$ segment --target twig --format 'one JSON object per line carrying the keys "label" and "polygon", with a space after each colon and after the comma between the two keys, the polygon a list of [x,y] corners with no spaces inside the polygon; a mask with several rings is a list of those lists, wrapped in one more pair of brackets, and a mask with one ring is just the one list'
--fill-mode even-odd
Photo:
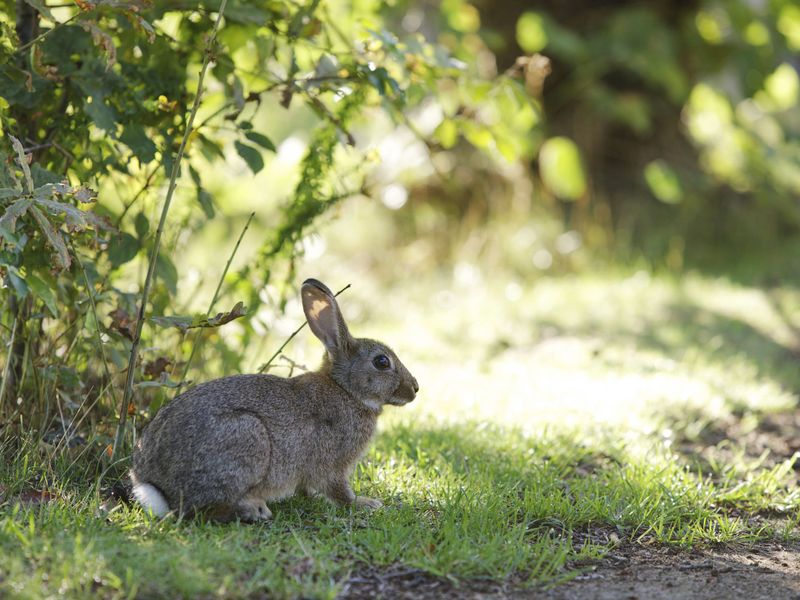
{"label": "twig", "polygon": [[[278,349],[269,359],[269,360],[258,369],[258,373],[262,373],[269,368],[274,360],[280,355],[283,350],[309,322],[306,319],[284,342]],[[334,296],[337,297],[346,290],[351,287],[351,284],[347,284],[346,286],[337,292]]]}
{"label": "twig", "polygon": [[53,27],[42,33],[33,39],[17,48],[15,52],[22,52],[34,45],[48,36],[55,31],[77,19],[81,13],[79,12],[62,22],[57,22]]}
{"label": "twig", "polygon": [[0,414],[1,416],[4,406],[8,379],[10,376],[10,367],[12,362],[13,352],[13,348],[16,340],[16,336],[19,318],[18,319],[18,314],[15,313],[8,350],[6,358],[6,363],[3,371],[2,382],[0,385]]}
{"label": "twig", "polygon": [[154,274],[161,240],[168,212],[176,186],[180,165],[189,137],[192,132],[194,120],[200,105],[203,89],[203,82],[211,59],[212,49],[228,0],[222,0],[211,34],[206,43],[203,61],[199,76],[196,94],[185,131],[173,165],[168,188],[153,246],[149,259],[148,269],[144,284],[135,332],[131,348],[124,393],[120,407],[118,425],[111,460],[114,462],[121,447],[124,437],[128,406],[133,394],[133,382],[138,352],[147,304]]}
{"label": "twig", "polygon": [[[218,299],[224,280],[228,272],[230,266],[238,250],[240,244],[256,212],[251,212],[239,236],[226,264],[206,313],[206,317],[210,316]],[[189,358],[188,358],[182,375],[178,381],[182,382],[186,381],[189,370],[199,344],[194,342]],[[176,389],[175,396],[179,394],[182,387],[180,383]],[[182,337],[180,347],[187,334],[186,330]],[[198,331],[197,335],[201,334]]]}
{"label": "twig", "polygon": [[109,386],[114,404],[117,404],[117,398],[104,347],[100,330],[100,321],[97,314],[96,305],[93,295],[92,288],[87,275],[86,271],[77,251],[72,243],[69,242],[82,273],[95,323],[95,332],[97,337],[97,341],[100,351],[102,357],[104,370],[109,383]]}

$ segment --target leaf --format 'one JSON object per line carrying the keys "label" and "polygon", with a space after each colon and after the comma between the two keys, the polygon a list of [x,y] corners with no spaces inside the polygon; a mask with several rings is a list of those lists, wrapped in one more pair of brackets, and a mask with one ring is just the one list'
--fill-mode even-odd
{"label": "leaf", "polygon": [[120,138],[121,141],[127,145],[142,164],[147,163],[155,159],[157,149],[156,145],[149,137],[142,126],[137,124],[127,124]]}
{"label": "leaf", "polygon": [[201,321],[192,327],[218,327],[241,317],[246,316],[246,309],[240,300],[228,313],[219,313],[213,317]]}
{"label": "leaf", "polygon": [[179,329],[183,332],[187,331],[191,327],[193,319],[191,316],[183,316],[177,315],[175,316],[154,316],[148,317],[152,322],[163,327],[175,327]]}
{"label": "leaf", "polygon": [[7,207],[2,217],[0,217],[0,228],[13,235],[15,233],[16,221],[26,213],[32,204],[32,200],[26,198],[22,198]]}
{"label": "leaf", "polygon": [[111,132],[116,128],[117,115],[113,109],[108,106],[100,98],[93,98],[91,102],[84,100],[84,111],[100,129]]}
{"label": "leaf", "polygon": [[161,356],[152,361],[147,362],[144,367],[144,372],[146,376],[154,379],[159,377],[165,372],[167,368],[173,364],[172,360],[166,357]]}
{"label": "leaf", "polygon": [[252,172],[256,174],[262,170],[264,166],[264,161],[260,152],[254,147],[243,144],[242,142],[236,141],[234,144],[238,153],[245,161]]}
{"label": "leaf", "polygon": [[554,194],[564,200],[576,200],[584,195],[586,191],[586,181],[579,150],[575,143],[567,137],[553,137],[543,143],[539,153],[539,169],[542,180],[546,187]]}
{"label": "leaf", "polygon": [[32,7],[43,16],[58,25],[58,22],[55,18],[52,13],[49,9],[45,4],[44,0],[25,0],[26,3]]}
{"label": "leaf", "polygon": [[149,231],[149,221],[143,212],[139,212],[136,216],[134,220],[134,224],[137,235],[140,241],[143,241],[147,235]]}
{"label": "leaf", "polygon": [[27,506],[31,506],[49,503],[60,499],[60,497],[53,493],[46,490],[27,490],[20,493],[15,502]]}
{"label": "leaf", "polygon": [[169,257],[165,254],[159,253],[156,264],[156,274],[165,284],[171,293],[174,295],[177,291],[178,272],[175,266]]}
{"label": "leaf", "polygon": [[24,174],[29,194],[34,192],[34,186],[32,177],[28,162],[27,156],[21,143],[17,138],[9,134],[10,139],[13,147],[17,153],[17,158],[16,160]]}
{"label": "leaf", "polygon": [[444,149],[449,149],[455,146],[458,140],[458,129],[455,123],[452,119],[445,118],[438,126],[434,132],[434,136],[439,142]]}
{"label": "leaf", "polygon": [[680,203],[683,197],[683,190],[679,179],[677,175],[665,161],[659,159],[648,163],[644,170],[644,177],[647,184],[654,196],[659,200],[665,203],[672,204]]}
{"label": "leaf", "polygon": [[111,263],[113,268],[115,268],[132,260],[138,253],[142,246],[137,238],[126,232],[122,232],[111,238],[108,245],[107,254],[108,258]]}
{"label": "leaf", "polygon": [[177,382],[169,379],[166,372],[162,372],[158,380],[136,382],[135,387],[142,388],[163,387],[175,389],[182,386],[187,382]]}
{"label": "leaf", "polygon": [[112,319],[109,329],[115,330],[128,339],[132,341],[134,337],[136,325],[136,322],[125,309],[118,307],[107,315]]}
{"label": "leaf", "polygon": [[205,214],[208,219],[212,219],[215,215],[215,210],[213,201],[213,197],[208,191],[201,187],[197,187],[197,193],[198,200]]}
{"label": "leaf", "polygon": [[97,192],[89,188],[85,187],[81,187],[74,190],[72,196],[81,203],[92,203],[96,201],[97,197]]}
{"label": "leaf", "polygon": [[27,297],[29,290],[27,284],[18,271],[9,265],[6,265],[8,276],[15,293],[19,299]]}
{"label": "leaf", "polygon": [[36,203],[47,208],[52,213],[60,213],[64,215],[66,223],[69,229],[73,231],[86,229],[90,225],[99,230],[106,229],[114,229],[111,225],[100,217],[89,211],[84,211],[68,203],[36,198]]}
{"label": "leaf", "polygon": [[71,259],[66,245],[61,235],[60,231],[53,227],[53,226],[44,214],[35,206],[31,206],[29,210],[37,222],[41,230],[54,252],[55,267],[60,270],[68,269],[71,264]]}
{"label": "leaf", "polygon": [[229,312],[219,313],[214,316],[209,318],[203,317],[194,317],[182,315],[164,316],[156,316],[150,317],[150,320],[161,326],[168,327],[175,327],[179,329],[183,332],[193,328],[215,328],[247,315],[247,311],[242,302],[240,300]]}
{"label": "leaf", "polygon": [[271,140],[266,136],[262,134],[258,133],[254,131],[247,131],[244,136],[249,140],[257,144],[263,148],[267,150],[272,152],[276,152],[276,148]]}
{"label": "leaf", "polygon": [[545,48],[548,42],[548,37],[543,19],[539,14],[529,11],[524,13],[518,20],[516,26],[516,40],[520,47],[526,52],[530,54],[538,52]]}
{"label": "leaf", "polygon": [[19,197],[23,191],[12,188],[2,188],[0,191],[0,200],[11,198],[15,198]]}
{"label": "leaf", "polygon": [[26,282],[31,292],[37,297],[43,301],[53,317],[57,317],[59,313],[56,298],[49,283],[48,283],[34,273],[28,273],[26,277]]}

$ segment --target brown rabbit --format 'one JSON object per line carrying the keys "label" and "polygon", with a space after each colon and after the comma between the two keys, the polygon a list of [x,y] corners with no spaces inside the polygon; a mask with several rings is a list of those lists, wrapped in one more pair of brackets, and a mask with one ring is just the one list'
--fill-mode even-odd
{"label": "brown rabbit", "polygon": [[332,292],[318,280],[307,279],[301,287],[302,305],[312,332],[322,341],[327,351],[320,370],[289,378],[266,375],[237,375],[213,380],[186,391],[161,409],[144,431],[134,450],[131,474],[134,495],[140,504],[160,517],[172,511],[191,514],[201,511],[218,520],[259,521],[272,517],[267,502],[291,496],[296,491],[319,493],[336,502],[377,508],[383,504],[377,499],[355,496],[348,480],[356,464],[368,446],[384,404],[403,405],[414,399],[419,385],[392,350],[378,341],[351,337]]}

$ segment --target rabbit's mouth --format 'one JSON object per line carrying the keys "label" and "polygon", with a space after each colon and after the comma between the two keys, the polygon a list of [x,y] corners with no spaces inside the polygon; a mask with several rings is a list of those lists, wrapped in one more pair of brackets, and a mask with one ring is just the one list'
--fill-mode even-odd
{"label": "rabbit's mouth", "polygon": [[412,379],[413,383],[409,384],[402,382],[399,383],[397,388],[391,398],[386,403],[397,406],[402,406],[409,403],[415,399],[417,392],[419,388],[415,379]]}

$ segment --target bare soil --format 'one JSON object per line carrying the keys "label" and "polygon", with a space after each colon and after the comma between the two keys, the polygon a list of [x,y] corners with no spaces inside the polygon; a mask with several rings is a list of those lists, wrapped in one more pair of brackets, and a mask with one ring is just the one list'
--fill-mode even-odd
{"label": "bare soil", "polygon": [[446,579],[431,576],[419,570],[399,569],[382,571],[368,570],[355,574],[349,579],[339,598],[353,600],[372,598],[401,599],[450,599],[581,600],[585,599],[602,600],[652,600],[689,598],[699,600],[745,598],[749,600],[800,600],[800,544],[786,545],[769,543],[741,549],[676,552],[664,548],[651,550],[632,546],[610,554],[598,564],[587,567],[581,575],[566,583],[547,589],[529,589],[513,583],[500,584],[481,581],[452,582]]}

